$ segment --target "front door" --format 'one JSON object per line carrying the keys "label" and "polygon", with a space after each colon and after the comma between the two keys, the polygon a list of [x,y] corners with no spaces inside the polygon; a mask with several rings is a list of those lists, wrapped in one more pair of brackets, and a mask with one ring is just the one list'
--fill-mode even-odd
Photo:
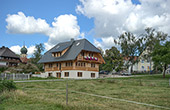
{"label": "front door", "polygon": [[61,78],[61,73],[56,73],[56,76],[57,78]]}
{"label": "front door", "polygon": [[52,73],[48,73],[48,77],[52,77]]}

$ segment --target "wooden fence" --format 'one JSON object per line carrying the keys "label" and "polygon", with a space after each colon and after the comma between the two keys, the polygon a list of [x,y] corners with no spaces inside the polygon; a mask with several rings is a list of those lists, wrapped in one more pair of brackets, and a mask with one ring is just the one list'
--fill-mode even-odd
{"label": "wooden fence", "polygon": [[3,80],[5,79],[10,80],[25,80],[30,79],[30,74],[26,74],[12,73],[13,74],[9,73],[11,74],[5,73],[0,73],[0,79]]}

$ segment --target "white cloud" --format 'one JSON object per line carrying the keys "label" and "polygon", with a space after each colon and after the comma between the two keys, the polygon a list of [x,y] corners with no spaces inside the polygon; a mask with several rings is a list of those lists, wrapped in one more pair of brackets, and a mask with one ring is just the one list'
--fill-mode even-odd
{"label": "white cloud", "polygon": [[106,49],[108,49],[113,46],[117,47],[119,46],[114,43],[114,39],[111,35],[110,37],[101,38],[101,42],[100,42],[95,39],[94,38],[94,43],[96,47],[100,47],[105,50]]}
{"label": "white cloud", "polygon": [[170,0],[140,0],[141,4],[135,5],[137,4],[133,4],[131,0],[79,0],[80,2],[76,9],[77,13],[83,14],[83,15],[94,19],[94,27],[95,37],[101,38],[101,42],[94,40],[95,45],[101,45],[105,48],[109,48],[107,47],[112,46],[113,39],[115,39],[121,34],[125,31],[129,31],[135,34],[136,35],[143,33],[145,28],[148,27],[152,27],[156,29],[157,30],[170,34],[170,9],[169,4],[170,6]]}
{"label": "white cloud", "polygon": [[51,46],[54,45],[55,45],[59,42],[66,41],[66,40],[70,40],[72,38],[78,39],[76,38],[79,36],[80,32],[80,28],[77,23],[77,17],[70,14],[71,15],[60,15],[59,17],[55,18],[54,17],[54,22],[52,22],[52,26],[53,26],[51,30],[51,33],[49,34],[49,38],[47,44]]}
{"label": "white cloud", "polygon": [[[10,49],[17,54],[19,54],[20,56],[21,52],[20,51],[22,47],[18,45],[14,46],[11,46]],[[27,48],[26,46],[28,52],[27,53],[28,57],[32,56],[34,52],[35,48],[35,46],[31,46]]]}
{"label": "white cloud", "polygon": [[55,45],[47,43],[44,43],[45,47],[45,50],[49,50],[53,47],[55,46]]}
{"label": "white cloud", "polygon": [[102,42],[100,42],[95,39],[94,40],[94,44],[97,48],[98,47],[104,48],[102,44],[100,43]]}
{"label": "white cloud", "polygon": [[80,35],[81,38],[85,38],[85,33],[83,31]]}
{"label": "white cloud", "polygon": [[10,33],[23,34],[27,34],[40,33],[45,35],[49,37],[48,41],[45,44],[44,42],[45,48],[45,49],[49,49],[53,46],[57,44],[59,42],[61,42],[69,40],[72,38],[77,39],[80,34],[80,28],[78,25],[77,21],[77,17],[71,14],[70,15],[64,14],[66,15],[60,15],[59,17],[55,18],[54,17],[54,22],[52,22],[52,27],[50,27],[48,23],[44,20],[40,18],[36,19],[34,17],[30,16],[24,16],[26,15],[22,12],[18,12],[18,14],[8,15],[6,19],[7,24],[6,29],[7,27],[7,32]]}
{"label": "white cloud", "polygon": [[27,48],[28,52],[27,51],[28,56],[32,56],[35,50],[36,50],[35,46],[31,45],[33,46],[31,46]]}
{"label": "white cloud", "polygon": [[11,46],[10,48],[13,52],[17,54],[21,54],[20,49],[21,51],[21,47],[18,45],[14,46]]}
{"label": "white cloud", "polygon": [[30,16],[26,17],[23,12],[18,12],[18,14],[8,15],[7,16],[6,20],[7,24],[6,28],[8,29],[7,32],[11,33],[15,33],[19,34],[17,33],[26,34],[39,33],[48,34],[49,29],[49,27],[50,29],[49,24],[47,24],[45,20],[39,18],[37,19],[33,18],[35,17]]}

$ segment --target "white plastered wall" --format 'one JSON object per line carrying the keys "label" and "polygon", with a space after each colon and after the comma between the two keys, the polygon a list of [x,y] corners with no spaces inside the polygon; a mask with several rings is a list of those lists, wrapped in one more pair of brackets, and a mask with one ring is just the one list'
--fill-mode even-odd
{"label": "white plastered wall", "polygon": [[[99,72],[92,71],[88,71],[76,70],[64,70],[66,71],[61,71],[61,77],[62,78],[66,78],[81,79],[87,79],[98,78],[99,76]],[[56,77],[56,73],[60,72],[60,71],[47,71],[49,72],[41,73],[41,77],[45,78],[48,77],[49,73],[52,73],[52,76],[55,77]],[[69,72],[69,77],[65,77],[64,74],[65,72]],[[78,77],[77,74],[78,72],[82,72],[82,77]],[[95,77],[91,77],[91,73],[95,73]]]}

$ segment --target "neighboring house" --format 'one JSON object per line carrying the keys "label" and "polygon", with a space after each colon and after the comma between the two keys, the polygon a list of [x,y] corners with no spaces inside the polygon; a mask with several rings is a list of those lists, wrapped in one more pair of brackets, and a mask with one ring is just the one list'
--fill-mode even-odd
{"label": "neighboring house", "polygon": [[[149,72],[151,68],[152,71],[153,69],[153,63],[151,60],[151,67],[150,69],[150,64],[149,60],[144,59],[143,56],[148,54],[147,50],[145,50],[145,51],[140,54],[140,55],[135,57],[134,60],[138,60],[138,62],[133,65],[133,71],[140,72]],[[128,62],[128,57],[124,57],[124,64],[126,65]],[[131,69],[131,65],[128,69],[129,73]]]}
{"label": "neighboring house", "polygon": [[71,41],[67,42],[63,42],[58,44],[44,54],[40,60],[39,63],[43,63],[44,65],[44,67],[45,73],[41,73],[41,76],[44,77],[49,77],[51,76],[61,78],[98,78],[99,76],[99,65],[105,62],[103,58],[99,49],[98,49],[86,39],[77,40],[71,39]]}
{"label": "neighboring house", "polygon": [[170,74],[170,65],[168,65],[168,67],[166,71],[166,73]]}
{"label": "neighboring house", "polygon": [[[126,65],[128,65],[129,65],[128,70],[129,73],[131,70],[130,62],[129,61],[129,57],[124,57],[124,66],[125,64],[124,69],[126,70],[127,69]],[[133,66],[133,71],[138,71],[138,66],[136,62]],[[135,62],[138,58],[138,56],[135,56],[134,58]],[[128,64],[128,63],[129,63],[130,64]]]}
{"label": "neighboring house", "polygon": [[20,63],[21,62],[20,58],[12,51],[7,47],[3,46],[0,48],[0,67],[4,67],[17,66],[19,62]]}
{"label": "neighboring house", "polygon": [[[149,58],[147,59],[143,58],[146,57],[148,54],[149,53],[147,48],[146,47],[145,51],[142,52],[139,56],[139,62],[137,64],[137,68],[138,66],[137,70],[139,71],[148,72],[153,70],[153,63],[151,59],[151,65],[150,62]],[[150,66],[151,66],[151,67],[150,68]]]}

